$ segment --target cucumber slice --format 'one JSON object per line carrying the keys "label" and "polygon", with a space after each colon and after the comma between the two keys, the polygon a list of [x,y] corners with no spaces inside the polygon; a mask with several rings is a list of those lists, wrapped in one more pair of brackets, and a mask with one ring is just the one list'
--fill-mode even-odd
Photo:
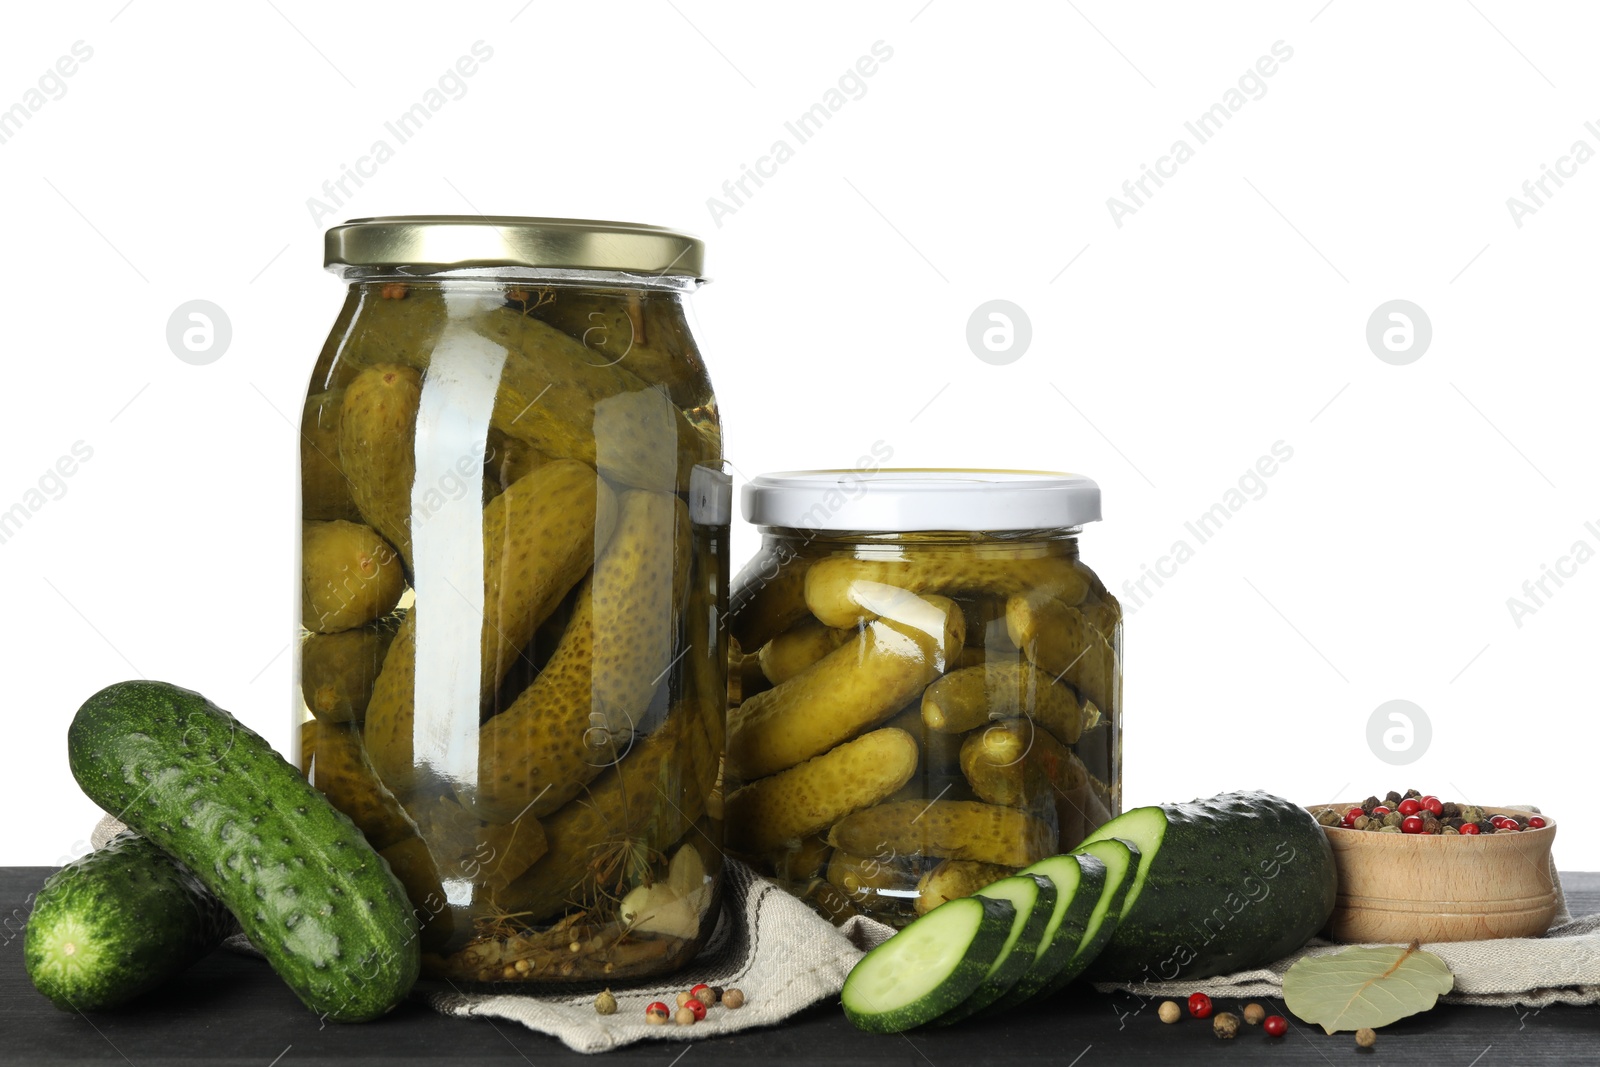
{"label": "cucumber slice", "polygon": [[939,1017],[937,1024],[948,1025],[969,1017],[1003,998],[1029,969],[1039,949],[1043,935],[1055,911],[1057,888],[1049,878],[1038,874],[1020,873],[992,883],[976,892],[975,896],[1010,902],[1015,910],[1012,926],[999,955],[975,991],[959,1005]]}
{"label": "cucumber slice", "polygon": [[1080,846],[1079,856],[1098,860],[1104,869],[1104,882],[1099,896],[1086,922],[1080,943],[1069,961],[1039,992],[1038,997],[1047,997],[1055,994],[1092,967],[1114,935],[1119,925],[1125,901],[1140,855],[1140,848],[1126,840],[1108,839]]}
{"label": "cucumber slice", "polygon": [[841,994],[845,1015],[860,1029],[880,1033],[894,1033],[922,1025],[955,1008],[977,989],[1007,942],[1017,911],[1009,901],[975,896],[948,901],[918,919],[859,960],[846,979]]}
{"label": "cucumber slice", "polygon": [[1042,875],[1051,881],[1056,891],[1055,904],[1028,969],[1002,1000],[995,1005],[997,1010],[1018,1006],[1038,993],[1073,960],[1083,942],[1087,925],[1106,885],[1106,867],[1094,856],[1059,855],[1050,857],[1022,870],[1020,874]]}

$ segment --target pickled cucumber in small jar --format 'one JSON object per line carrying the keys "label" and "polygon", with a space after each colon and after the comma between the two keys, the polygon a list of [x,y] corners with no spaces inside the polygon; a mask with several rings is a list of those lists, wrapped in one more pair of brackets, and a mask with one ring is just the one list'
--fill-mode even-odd
{"label": "pickled cucumber in small jar", "polygon": [[425,973],[457,983],[566,983],[623,980],[669,972],[693,957],[716,922],[722,861],[717,782],[725,735],[727,539],[731,507],[715,398],[686,314],[686,298],[701,281],[702,244],[682,233],[631,224],[524,218],[402,217],[352,221],[327,233],[327,265],[347,282],[346,300],[312,373],[301,426],[301,630],[297,663],[299,760],[310,780],[362,829],[404,885],[421,922]]}
{"label": "pickled cucumber in small jar", "polygon": [[729,713],[724,789],[728,848],[836,922],[860,913],[898,927],[952,897],[967,895],[1044,857],[1071,849],[1121,810],[1121,607],[1078,553],[1082,527],[1100,518],[1100,489],[1084,476],[1036,472],[874,469],[761,475],[743,490],[744,517],[762,528],[763,547],[734,581],[730,611],[736,705]]}

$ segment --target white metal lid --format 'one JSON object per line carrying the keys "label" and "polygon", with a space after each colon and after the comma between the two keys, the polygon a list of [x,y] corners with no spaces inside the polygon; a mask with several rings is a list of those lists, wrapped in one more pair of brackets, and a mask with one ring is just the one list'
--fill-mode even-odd
{"label": "white metal lid", "polygon": [[1099,487],[1091,478],[1060,472],[946,469],[881,469],[876,471],[822,470],[771,473],[758,476],[742,487],[741,509],[746,521],[756,525],[832,531],[1003,531],[1077,527],[1101,518]]}

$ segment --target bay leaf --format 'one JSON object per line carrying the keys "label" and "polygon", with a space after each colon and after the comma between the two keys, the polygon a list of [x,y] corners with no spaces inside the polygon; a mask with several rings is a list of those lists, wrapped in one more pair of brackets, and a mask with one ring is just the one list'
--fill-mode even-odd
{"label": "bay leaf", "polygon": [[1305,1022],[1321,1025],[1327,1034],[1366,1027],[1374,1029],[1432,1008],[1439,997],[1453,989],[1454,977],[1442,959],[1413,943],[1409,946],[1355,948],[1328,955],[1302,958],[1289,969],[1283,980],[1283,1000],[1290,1011]]}

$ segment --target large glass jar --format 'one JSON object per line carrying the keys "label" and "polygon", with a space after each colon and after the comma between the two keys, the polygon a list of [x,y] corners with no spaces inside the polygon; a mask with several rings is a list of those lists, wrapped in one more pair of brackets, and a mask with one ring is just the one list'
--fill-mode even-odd
{"label": "large glass jar", "polygon": [[348,296],[312,374],[301,437],[302,629],[297,666],[300,764],[310,780],[361,828],[403,883],[423,925],[424,973],[458,982],[576,982],[656,975],[684,964],[710,933],[720,898],[721,832],[715,794],[726,711],[726,545],[731,499],[714,396],[686,315],[685,297],[700,281],[701,243],[656,227],[571,220],[465,217],[359,219],[327,233],[327,266],[348,281]]}
{"label": "large glass jar", "polygon": [[1100,489],[1083,476],[1031,472],[887,470],[818,471],[760,476],[743,489],[744,517],[762,528],[763,548],[734,581],[731,612],[737,705],[730,713],[726,770],[728,847],[836,921],[861,913],[898,927],[953,896],[962,896],[1041,858],[1068,850],[1121,810],[1121,612],[1117,601],[1078,556],[1079,527],[1100,518]]}

